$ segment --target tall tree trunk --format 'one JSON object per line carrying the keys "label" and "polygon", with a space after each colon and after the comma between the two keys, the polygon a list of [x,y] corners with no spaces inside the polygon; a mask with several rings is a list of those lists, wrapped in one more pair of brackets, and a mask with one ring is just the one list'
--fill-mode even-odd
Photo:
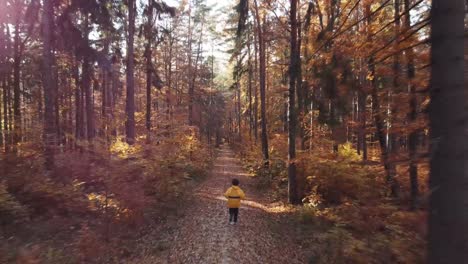
{"label": "tall tree trunk", "polygon": [[84,93],[84,98],[86,114],[86,132],[87,138],[90,142],[94,137],[94,115],[92,99],[91,72],[91,67],[90,62],[87,56],[84,56],[83,60],[82,69],[82,90]]}
{"label": "tall tree trunk", "polygon": [[82,88],[79,77],[79,71],[78,67],[79,61],[77,56],[74,67],[75,90],[75,138],[78,140],[82,140],[84,136],[83,131],[83,121],[84,123],[83,114],[83,110],[82,93],[81,95]]}
{"label": "tall tree trunk", "polygon": [[[258,60],[258,33],[256,32],[257,34],[254,34],[254,81],[255,79],[254,88],[254,104],[253,109],[254,113],[254,132],[255,142],[257,145],[258,137],[258,80],[259,73]],[[257,32],[258,28],[258,27],[256,29]]]}
{"label": "tall tree trunk", "polygon": [[[411,201],[411,208],[412,210],[416,209],[419,194],[418,175],[418,171],[416,157],[417,152],[418,130],[414,130],[410,132],[409,139],[409,159],[410,157],[409,168]],[[408,83],[410,95],[410,100],[409,104],[410,108],[409,119],[411,124],[415,124],[417,117],[417,99],[415,85],[413,84],[413,80],[415,76],[414,55],[413,49],[409,49],[405,52],[407,59],[407,71]],[[405,30],[409,31],[411,27],[410,4],[410,0],[404,0],[405,14]]]}
{"label": "tall tree trunk", "polygon": [[297,6],[297,0],[290,0],[290,21],[291,25],[290,38],[290,53],[289,76],[288,110],[288,199],[291,204],[299,204],[300,202],[297,191],[296,166],[296,127],[297,119],[295,111],[295,96],[297,78],[300,68],[299,60],[298,39]]}
{"label": "tall tree trunk", "polygon": [[135,0],[128,0],[128,29],[127,52],[127,59],[126,80],[127,84],[126,95],[126,139],[127,143],[131,145],[135,143],[135,119],[134,114],[135,110],[134,89],[134,44],[135,22]]}
{"label": "tall tree trunk", "polygon": [[296,20],[297,28],[297,46],[295,54],[296,58],[297,67],[296,82],[297,99],[298,111],[297,115],[299,119],[299,134],[301,141],[300,140],[301,145],[300,146],[301,150],[304,150],[306,141],[305,132],[305,127],[303,122],[303,118],[305,114],[305,91],[303,86],[302,75],[301,49],[302,43],[302,24],[300,16],[300,10],[297,10],[297,16]]}
{"label": "tall tree trunk", "polygon": [[[384,121],[381,110],[381,106],[380,106],[378,86],[376,81],[377,79],[375,75],[376,74],[374,62],[375,62],[374,57],[371,57],[368,62],[369,71],[372,77],[371,82],[372,92],[371,90],[372,106],[372,110],[374,118],[378,140],[381,151],[381,160],[384,166],[386,173],[387,180],[388,178],[389,180],[394,173],[392,172],[392,168],[389,164],[389,155],[387,146],[386,141],[386,136],[385,132]],[[371,32],[371,23],[370,10],[370,6],[368,3],[365,7],[365,11],[367,19],[367,32],[370,36]]]}
{"label": "tall tree trunk", "polygon": [[54,27],[53,19],[54,15],[52,0],[43,0],[42,28],[43,46],[43,66],[42,81],[44,89],[45,114],[44,125],[45,164],[45,168],[51,172],[54,167],[54,149],[56,141],[56,136],[54,104],[56,95],[54,86],[53,75],[53,66],[54,60],[52,52],[52,34]]}
{"label": "tall tree trunk", "polygon": [[252,90],[253,72],[251,56],[251,41],[250,32],[249,30],[248,43],[247,41],[248,53],[248,107],[249,127],[249,139],[252,140],[252,136],[253,128],[254,124],[252,123],[254,122],[253,117],[253,111],[252,106],[253,108],[252,97]]}
{"label": "tall tree trunk", "polygon": [[6,77],[4,77],[3,82],[3,96],[2,94],[3,100],[3,121],[4,137],[5,151],[9,150],[8,149],[8,103],[7,99],[9,86],[8,85],[6,79]]}
{"label": "tall tree trunk", "polygon": [[148,19],[146,27],[147,41],[145,53],[146,61],[146,118],[146,127],[148,132],[148,136],[147,140],[150,140],[151,122],[151,107],[152,101],[151,97],[152,77],[152,64],[151,60],[152,56],[152,46],[151,48],[152,40],[152,29],[153,11],[153,7],[150,5],[148,5],[148,12],[147,19]]}
{"label": "tall tree trunk", "polygon": [[[394,45],[395,51],[393,66],[393,85],[390,98],[390,102],[389,105],[391,105],[390,114],[391,115],[388,119],[390,120],[390,129],[394,130],[393,126],[397,123],[397,111],[396,102],[394,102],[394,97],[400,93],[400,54],[396,52],[399,48],[398,45],[400,37],[400,0],[394,0],[394,9],[395,31],[394,33],[397,40]],[[392,197],[399,197],[399,189],[400,189],[398,181],[395,179],[396,175],[396,167],[395,163],[389,160],[388,165],[390,167],[387,179],[388,183],[390,184],[391,194]],[[399,137],[398,133],[394,132],[389,132],[390,142],[388,147],[390,151],[392,159],[396,159],[395,158],[398,152],[399,145],[398,141]]]}
{"label": "tall tree trunk", "polygon": [[262,149],[264,164],[267,168],[269,165],[268,140],[267,130],[266,107],[266,65],[265,42],[258,7],[257,0],[254,0],[255,8],[255,13],[257,26],[257,30],[259,45],[259,53],[260,75],[260,89],[261,111],[261,135]]}
{"label": "tall tree trunk", "polygon": [[[14,98],[13,102],[14,124],[13,138],[14,142],[13,147],[16,148],[16,143],[20,141],[21,135],[21,119],[20,84],[21,57],[20,50],[21,41],[20,38],[20,11],[18,11],[16,21],[15,28],[15,32],[13,45],[14,49],[13,62],[13,86]],[[16,7],[19,8],[19,6]]]}
{"label": "tall tree trunk", "polygon": [[[82,74],[82,85],[85,96],[86,110],[87,134],[87,138],[90,142],[95,138],[95,124],[93,95],[92,78],[93,73],[92,66],[89,56],[86,53],[83,57]],[[86,14],[84,25],[85,29],[85,39],[88,43],[89,25],[89,21],[88,14]]]}
{"label": "tall tree trunk", "polygon": [[429,117],[430,121],[431,135],[430,187],[431,193],[430,197],[428,249],[428,263],[432,264],[451,263],[468,263],[468,233],[465,226],[468,222],[468,143],[467,139],[468,123],[468,95],[466,79],[464,79],[464,30],[464,1],[460,0],[449,1],[443,0],[433,0],[431,12],[431,68]]}
{"label": "tall tree trunk", "polygon": [[366,113],[366,102],[367,96],[364,92],[360,91],[358,95],[358,119],[360,124],[358,137],[359,137],[360,144],[362,151],[363,159],[365,162],[368,158],[367,146],[366,133],[366,118],[367,120]]}
{"label": "tall tree trunk", "polygon": [[242,138],[241,115],[241,94],[240,75],[238,75],[237,78],[238,78],[236,82],[237,86],[237,92],[236,90],[237,96],[237,111],[238,134],[238,138],[239,142],[242,142]]}
{"label": "tall tree trunk", "polygon": [[[191,0],[189,0],[189,4],[188,17],[189,21],[188,22],[188,63],[189,76],[194,76],[195,74],[193,70],[192,61],[192,31],[191,4]],[[194,91],[194,86],[191,81],[192,79],[191,77],[190,80],[188,84],[189,87],[188,92],[188,125],[191,126],[193,125],[193,113]]]}

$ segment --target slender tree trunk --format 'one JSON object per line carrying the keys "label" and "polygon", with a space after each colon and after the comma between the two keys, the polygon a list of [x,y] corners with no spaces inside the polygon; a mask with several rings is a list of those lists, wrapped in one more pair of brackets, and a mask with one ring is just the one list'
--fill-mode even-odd
{"label": "slender tree trunk", "polygon": [[4,77],[3,82],[3,96],[2,94],[3,100],[3,119],[4,137],[5,151],[8,151],[8,103],[7,99],[8,95],[8,91],[7,91],[9,88],[6,79],[6,77]]}
{"label": "slender tree trunk", "polygon": [[53,21],[54,14],[53,9],[52,0],[43,0],[42,28],[43,46],[43,64],[42,81],[44,89],[45,114],[44,127],[45,162],[45,167],[48,171],[52,171],[54,167],[54,146],[56,142],[56,136],[54,104],[56,95],[53,78],[53,64],[54,60],[52,52],[52,43]]}
{"label": "slender tree trunk", "polygon": [[358,137],[359,137],[360,144],[362,151],[363,159],[365,162],[368,158],[367,146],[366,135],[366,103],[367,95],[363,92],[359,92],[358,97],[358,119],[360,124],[359,133]]}
{"label": "slender tree trunk", "polygon": [[[16,143],[20,142],[21,134],[21,113],[20,90],[20,72],[21,60],[20,47],[21,43],[20,36],[20,13],[18,10],[17,17],[15,27],[15,31],[13,47],[14,47],[13,64],[13,89],[14,95],[13,106],[14,120],[13,143],[13,147],[16,148]],[[16,7],[19,8],[19,6]]]}
{"label": "slender tree trunk", "polygon": [[[297,97],[298,112],[296,120],[299,117],[299,133],[300,141],[301,145],[300,146],[301,150],[304,150],[306,141],[305,136],[305,128],[302,120],[304,116],[305,112],[305,93],[302,80],[302,66],[301,57],[302,35],[302,23],[300,17],[300,10],[297,10],[297,23],[296,21],[297,27],[297,46],[295,54],[296,58],[297,67],[296,82],[295,87],[296,85]],[[299,0],[294,0],[297,1]]]}
{"label": "slender tree trunk", "polygon": [[147,41],[145,53],[146,61],[146,118],[146,127],[148,132],[148,136],[147,140],[150,140],[151,122],[151,107],[152,101],[151,97],[152,77],[152,64],[151,60],[152,56],[152,46],[151,48],[152,40],[152,30],[153,10],[153,6],[148,6],[148,12],[147,19],[148,19],[146,27]]}
{"label": "slender tree trunk", "polygon": [[267,129],[266,108],[266,64],[265,43],[262,29],[257,0],[254,0],[256,17],[257,29],[259,45],[259,53],[260,75],[260,89],[261,111],[261,134],[262,150],[265,167],[269,166],[268,139]]}
{"label": "slender tree trunk", "polygon": [[91,67],[89,59],[85,55],[83,59],[82,70],[82,91],[84,91],[85,106],[86,112],[86,134],[89,141],[93,140],[94,136],[94,115],[92,99],[91,71]]}
{"label": "slender tree trunk", "polygon": [[[2,149],[4,144],[4,138],[5,124],[2,119],[3,117],[2,113],[3,107],[3,100],[0,100],[0,153]],[[1,82],[2,86],[2,90],[6,89],[5,88],[5,84],[4,77],[2,76],[0,76],[2,78]],[[0,24],[0,34],[2,29]],[[1,41],[0,44],[1,45]],[[1,46],[0,47],[1,49]]]}
{"label": "slender tree trunk", "polygon": [[[411,208],[412,210],[416,209],[419,194],[418,173],[417,163],[416,159],[417,149],[418,130],[414,130],[410,132],[409,139],[409,156],[410,160],[409,165],[409,169],[411,197]],[[407,71],[408,83],[410,95],[410,108],[409,119],[411,124],[415,124],[417,117],[417,99],[415,85],[413,84],[413,80],[415,76],[414,55],[413,49],[409,49],[405,52],[407,59]],[[405,10],[405,29],[410,31],[411,25],[411,19],[409,10],[410,6],[409,0],[404,0]]]}
{"label": "slender tree trunk", "polygon": [[135,119],[134,114],[135,110],[134,87],[134,43],[135,21],[135,0],[128,0],[128,29],[127,52],[127,59],[126,80],[127,84],[126,95],[126,139],[127,143],[131,145],[135,143]]}
{"label": "slender tree trunk", "polygon": [[240,78],[240,74],[236,82],[237,84],[237,114],[238,132],[238,136],[239,142],[242,142],[242,138],[241,113],[241,91]]}
{"label": "slender tree trunk", "polygon": [[[378,87],[375,74],[376,74],[374,62],[374,57],[371,57],[368,62],[368,66],[372,77],[371,84],[372,89],[371,93],[372,103],[372,110],[374,118],[378,140],[381,151],[381,160],[384,166],[386,173],[387,179],[391,179],[391,175],[394,175],[392,168],[389,164],[389,155],[387,146],[386,142],[386,138],[384,124],[384,120],[382,116],[380,102],[379,100]],[[371,33],[370,29],[371,27],[371,17],[369,16],[370,12],[370,5],[366,5],[365,10],[366,16],[368,17],[367,21],[368,31],[369,36]]]}
{"label": "slender tree trunk", "polygon": [[290,0],[291,7],[290,10],[290,21],[291,25],[290,38],[290,53],[289,76],[288,110],[288,199],[291,204],[299,204],[300,202],[297,191],[296,166],[296,127],[297,119],[295,111],[295,99],[296,83],[300,69],[299,59],[298,52],[299,54],[298,45],[298,38],[297,5],[297,0]]}
{"label": "slender tree trunk", "polygon": [[[258,137],[258,80],[257,82],[259,74],[258,60],[258,33],[254,35],[254,81],[255,79],[254,88],[254,104],[253,108],[254,120],[254,132],[255,142],[257,145]],[[258,26],[256,29],[258,30]]]}
{"label": "slender tree trunk", "polygon": [[252,140],[253,120],[253,114],[252,105],[253,107],[252,100],[252,89],[253,73],[251,55],[251,44],[252,38],[251,40],[250,30],[249,32],[247,45],[248,51],[248,107],[249,127],[249,139]]}
{"label": "slender tree trunk", "polygon": [[[188,63],[189,76],[194,76],[195,74],[193,70],[192,61],[192,28],[191,7],[191,0],[189,0],[189,4],[188,17],[189,21],[188,22]],[[194,91],[194,86],[191,81],[192,79],[191,77],[190,80],[188,84],[189,87],[188,92],[188,125],[191,126],[193,125],[193,113]]]}
{"label": "slender tree trunk", "polygon": [[[397,104],[394,100],[394,96],[400,94],[400,54],[396,53],[394,56],[393,69],[393,85],[390,98],[390,102],[391,108],[390,113],[391,115],[389,119],[391,124],[390,126],[395,126],[397,123]],[[389,161],[388,165],[390,168],[387,179],[388,183],[390,184],[391,194],[392,197],[399,197],[399,189],[400,189],[398,181],[395,179],[396,175],[396,167],[395,163]],[[400,8],[400,0],[394,0],[394,9],[395,31],[394,33],[397,40],[401,39],[400,38],[400,16],[399,12]],[[392,157],[394,160],[398,152],[399,146],[398,141],[399,137],[398,133],[393,131],[389,134],[390,140],[389,149]],[[398,50],[398,45],[399,41],[395,41],[395,50]],[[394,128],[390,128],[393,130]]]}
{"label": "slender tree trunk", "polygon": [[77,57],[74,68],[75,88],[75,138],[78,140],[82,140],[84,136],[83,133],[83,112],[82,93],[81,95],[82,88],[79,77],[79,72],[78,65],[79,61]]}
{"label": "slender tree trunk", "polygon": [[[87,137],[88,141],[92,141],[95,136],[95,126],[93,94],[92,79],[93,72],[91,63],[90,59],[88,55],[84,55],[83,59],[82,72],[82,85],[85,97],[86,109]],[[85,29],[85,38],[88,43],[89,25],[88,23],[89,19],[87,13],[85,16],[85,21],[84,25]]]}
{"label": "slender tree trunk", "polygon": [[468,222],[468,139],[468,95],[466,79],[464,79],[464,30],[464,1],[460,0],[453,1],[439,0],[433,0],[431,12],[431,60],[430,101],[429,114],[431,133],[431,145],[430,178],[429,182],[431,193],[430,197],[428,249],[428,263],[432,264],[453,263],[468,263],[468,233],[465,226]]}

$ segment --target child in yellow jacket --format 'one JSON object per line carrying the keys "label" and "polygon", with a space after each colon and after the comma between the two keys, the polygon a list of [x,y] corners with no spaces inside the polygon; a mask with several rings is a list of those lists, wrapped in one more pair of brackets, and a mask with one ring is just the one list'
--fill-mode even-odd
{"label": "child in yellow jacket", "polygon": [[241,204],[241,200],[245,199],[245,195],[243,191],[239,186],[239,180],[237,179],[233,179],[232,182],[232,187],[228,188],[224,195],[227,199],[227,203],[229,210],[229,223],[232,225],[237,223],[238,214],[240,205]]}

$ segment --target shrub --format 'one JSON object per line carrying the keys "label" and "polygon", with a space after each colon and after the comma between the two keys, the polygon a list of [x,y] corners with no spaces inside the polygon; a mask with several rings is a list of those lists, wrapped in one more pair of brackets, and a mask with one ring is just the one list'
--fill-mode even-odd
{"label": "shrub", "polygon": [[8,192],[7,187],[3,180],[0,184],[0,224],[4,225],[13,223],[19,221],[24,220],[28,216],[28,212],[26,207],[22,205],[19,201],[17,201],[15,197]]}
{"label": "shrub", "polygon": [[305,170],[309,186],[312,186],[310,195],[314,195],[319,198],[326,204],[340,204],[347,201],[358,201],[362,203],[372,202],[381,196],[380,189],[381,183],[378,178],[379,172],[374,168],[365,167],[361,165],[352,163],[353,157],[345,156],[335,160],[322,159],[313,156],[304,162]]}

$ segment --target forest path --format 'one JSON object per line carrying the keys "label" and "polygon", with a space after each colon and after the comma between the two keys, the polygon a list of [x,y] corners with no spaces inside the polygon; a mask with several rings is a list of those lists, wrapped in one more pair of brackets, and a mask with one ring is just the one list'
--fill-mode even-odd
{"label": "forest path", "polygon": [[[254,263],[286,263],[290,264],[299,263],[305,263],[299,249],[293,244],[293,239],[277,228],[272,229],[272,223],[280,218],[261,201],[266,201],[254,185],[254,180],[245,173],[238,159],[229,147],[222,146],[210,176],[194,190],[194,196],[183,217],[178,220],[176,231],[172,237],[174,239],[167,253],[167,263],[201,263],[205,264]],[[246,192],[246,199],[243,203],[239,213],[239,221],[237,225],[228,225],[228,211],[223,193],[230,185],[231,178],[238,178],[241,182],[240,187]]]}

